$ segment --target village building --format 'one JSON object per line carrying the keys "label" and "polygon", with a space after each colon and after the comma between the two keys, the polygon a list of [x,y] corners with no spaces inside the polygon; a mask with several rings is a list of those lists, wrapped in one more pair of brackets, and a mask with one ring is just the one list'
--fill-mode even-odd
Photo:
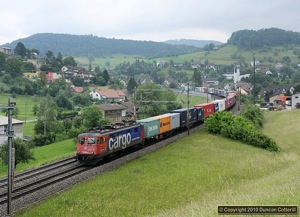
{"label": "village building", "polygon": [[122,122],[122,121],[127,119],[126,117],[126,113],[127,107],[123,105],[115,103],[116,104],[103,104],[97,105],[103,113],[103,117],[109,119],[111,123],[115,123]]}
{"label": "village building", "polygon": [[93,99],[103,100],[107,102],[120,102],[125,101],[126,97],[124,92],[122,90],[106,89],[98,89],[96,90],[92,90],[94,91],[90,92],[90,95],[92,98]]}
{"label": "village building", "polygon": [[203,82],[203,86],[207,86],[207,87],[212,85],[213,86],[218,86],[219,85],[219,81],[218,78],[204,78],[202,82]]}
{"label": "village building", "polygon": [[291,109],[295,109],[300,108],[300,93],[295,93],[297,94],[293,94],[291,100]]}
{"label": "village building", "polygon": [[40,77],[40,75],[41,71],[27,71],[29,72],[25,72],[24,71],[23,76],[29,79],[30,80],[35,80]]}
{"label": "village building", "polygon": [[250,95],[251,93],[252,87],[253,85],[249,83],[245,82],[237,82],[236,84],[234,83],[229,83],[226,85],[225,85],[224,89],[230,91],[239,91],[241,95]]}
{"label": "village building", "polygon": [[250,74],[241,75],[240,73],[240,69],[237,65],[237,67],[234,67],[234,69],[233,73],[227,73],[223,74],[224,78],[225,76],[227,80],[233,80],[234,83],[240,82],[242,78],[246,78],[250,76]]}
{"label": "village building", "polygon": [[58,79],[62,77],[60,74],[53,72],[46,72],[46,78],[48,83],[54,83],[56,79]]}
{"label": "village building", "polygon": [[26,61],[33,64],[36,68],[36,69],[40,69],[41,65],[42,65],[42,61],[39,59],[27,59]]}
{"label": "village building", "polygon": [[[0,116],[0,144],[4,144],[8,139],[9,138],[5,136],[7,132],[8,124],[8,117],[4,116]],[[25,122],[15,119],[12,118],[12,130],[14,133],[16,139],[16,137],[20,138],[23,138],[23,123]]]}
{"label": "village building", "polygon": [[126,108],[126,113],[125,120],[135,120],[137,117],[139,112],[137,111],[139,111],[139,107],[132,102],[121,102],[120,104],[126,107],[127,109]]}
{"label": "village building", "polygon": [[65,79],[69,80],[75,77],[78,77],[83,79],[86,83],[90,82],[93,77],[92,73],[86,71],[84,68],[75,66],[63,66],[62,69],[62,74]]}
{"label": "village building", "polygon": [[201,63],[197,62],[193,62],[192,64],[191,62],[191,68],[193,69],[197,69],[201,68]]}
{"label": "village building", "polygon": [[263,98],[266,102],[270,102],[274,103],[274,102],[278,101],[279,98],[283,98],[281,97],[284,96],[289,93],[289,94],[293,94],[294,93],[294,89],[293,85],[277,85],[279,86],[275,86],[263,88],[261,90],[258,94],[259,99],[260,98]]}
{"label": "village building", "polygon": [[11,55],[12,53],[12,49],[10,48],[4,47],[0,47],[0,52],[7,53],[5,54]]}

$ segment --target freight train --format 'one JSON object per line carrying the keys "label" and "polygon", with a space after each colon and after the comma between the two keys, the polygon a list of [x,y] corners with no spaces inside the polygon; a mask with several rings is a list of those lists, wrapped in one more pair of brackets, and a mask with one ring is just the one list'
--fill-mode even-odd
{"label": "freight train", "polygon": [[202,104],[195,105],[191,108],[185,108],[169,111],[171,112],[165,114],[138,120],[135,122],[131,122],[123,126],[117,125],[104,128],[105,129],[94,130],[84,133],[78,135],[77,146],[77,153],[76,158],[80,164],[94,165],[104,159],[131,147],[143,145],[154,140],[159,140],[173,135],[190,127],[199,125],[203,123],[204,119],[218,111],[229,110],[235,105],[236,99],[236,95],[233,93],[226,93],[227,97],[219,100],[215,100],[211,102]]}

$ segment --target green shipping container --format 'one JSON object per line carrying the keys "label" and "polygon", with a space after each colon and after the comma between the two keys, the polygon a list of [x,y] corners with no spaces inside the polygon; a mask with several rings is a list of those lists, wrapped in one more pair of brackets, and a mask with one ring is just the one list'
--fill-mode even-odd
{"label": "green shipping container", "polygon": [[150,118],[146,118],[146,119],[137,120],[137,123],[141,123],[144,127],[145,138],[150,138],[159,134],[160,132],[160,124],[159,119]]}

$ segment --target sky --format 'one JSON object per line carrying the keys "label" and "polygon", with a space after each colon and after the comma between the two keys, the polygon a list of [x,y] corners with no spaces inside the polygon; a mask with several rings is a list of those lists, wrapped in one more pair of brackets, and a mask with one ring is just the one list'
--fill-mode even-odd
{"label": "sky", "polygon": [[214,40],[226,43],[233,32],[246,29],[255,30],[274,27],[291,31],[300,32],[299,12],[300,4],[300,0],[201,0],[50,0],[46,1],[42,0],[0,0],[0,45],[11,42],[18,39],[25,38],[37,33],[61,33],[81,35],[91,35],[108,38],[154,41],[159,42],[174,39],[183,39]]}

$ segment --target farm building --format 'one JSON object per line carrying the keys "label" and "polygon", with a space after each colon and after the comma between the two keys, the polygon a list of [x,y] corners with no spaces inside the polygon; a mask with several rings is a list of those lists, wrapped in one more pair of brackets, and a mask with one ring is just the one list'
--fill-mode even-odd
{"label": "farm building", "polygon": [[292,103],[291,107],[292,109],[296,109],[297,102],[298,103],[300,103],[300,93],[296,93],[298,94],[293,94],[292,97]]}
{"label": "farm building", "polygon": [[[8,139],[6,135],[8,124],[8,117],[4,116],[0,116],[0,144],[3,144]],[[15,137],[23,138],[23,124],[24,122],[19,120],[13,119],[12,120],[12,130],[14,131]]]}

